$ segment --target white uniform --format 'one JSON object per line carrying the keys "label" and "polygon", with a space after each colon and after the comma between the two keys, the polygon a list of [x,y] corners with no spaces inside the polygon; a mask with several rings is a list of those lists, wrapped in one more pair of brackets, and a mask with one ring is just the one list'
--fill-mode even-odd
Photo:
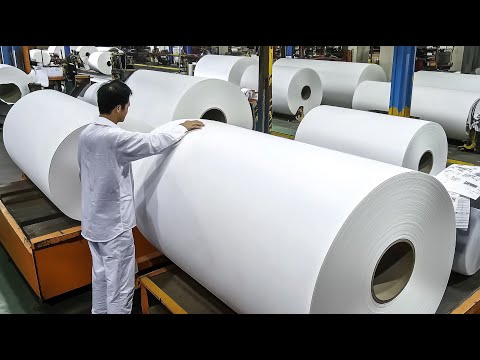
{"label": "white uniform", "polygon": [[136,265],[132,229],[136,224],[133,194],[133,180],[130,162],[146,157],[157,154],[177,143],[188,130],[180,125],[164,126],[149,133],[142,133],[126,131],[104,117],[99,117],[95,122],[87,126],[80,135],[78,151],[78,157],[82,187],[82,236],[89,241],[93,264],[92,269],[92,313],[131,313],[134,285],[134,277]]}

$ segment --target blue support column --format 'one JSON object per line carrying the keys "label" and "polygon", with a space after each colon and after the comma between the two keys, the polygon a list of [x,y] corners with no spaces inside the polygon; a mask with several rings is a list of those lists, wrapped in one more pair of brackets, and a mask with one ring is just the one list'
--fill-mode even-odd
{"label": "blue support column", "polygon": [[64,46],[64,53],[66,59],[71,53],[71,51],[70,46]]}
{"label": "blue support column", "polygon": [[190,46],[184,46],[185,52],[187,54],[191,54],[192,52],[192,47]]}
{"label": "blue support column", "polygon": [[293,57],[293,46],[286,46],[286,57],[291,56],[289,57]]}
{"label": "blue support column", "polygon": [[12,47],[10,46],[0,46],[1,50],[2,60],[2,64],[13,65],[12,56]]}
{"label": "blue support column", "polygon": [[410,112],[413,84],[413,77],[415,62],[416,46],[394,46],[394,56],[392,70],[391,91],[389,109],[389,114],[399,116],[410,117]]}
{"label": "blue support column", "polygon": [[12,53],[11,51],[13,62],[13,66],[14,66],[22,70],[24,70],[23,54],[22,47],[20,46],[12,46]]}

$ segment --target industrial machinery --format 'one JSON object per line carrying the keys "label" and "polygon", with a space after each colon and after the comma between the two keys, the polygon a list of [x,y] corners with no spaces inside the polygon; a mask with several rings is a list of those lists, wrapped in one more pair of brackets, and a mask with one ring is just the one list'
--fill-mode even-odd
{"label": "industrial machinery", "polygon": [[464,145],[460,146],[458,150],[465,151],[470,151],[476,153],[480,153],[480,147],[477,142],[480,138],[480,109],[477,109],[477,107],[480,102],[480,98],[475,101],[470,110],[466,126],[466,130],[469,136],[469,137],[465,142],[464,140]]}
{"label": "industrial machinery", "polygon": [[52,58],[55,64],[60,65],[63,69],[63,76],[65,83],[65,93],[74,97],[76,97],[90,81],[90,75],[79,75],[77,70],[84,65],[77,51],[71,51],[73,52],[64,59],[60,57],[56,54],[52,54]]}
{"label": "industrial machinery", "polygon": [[[224,54],[226,55],[245,56],[251,56],[252,54],[256,54],[256,53],[255,49],[250,48],[246,46],[229,46],[229,50]],[[205,49],[211,52],[209,53],[212,53],[211,49]]]}
{"label": "industrial machinery", "polygon": [[112,79],[118,79],[124,81],[135,71],[134,66],[134,56],[128,54],[123,52],[117,51],[112,51],[111,55],[112,63]]}
{"label": "industrial machinery", "polygon": [[78,52],[74,50],[72,50],[70,54],[67,58],[68,62],[74,64],[74,65],[77,69],[84,66],[83,62]]}
{"label": "industrial machinery", "polygon": [[152,58],[157,60],[156,61],[160,64],[165,65],[170,65],[170,59],[169,55],[168,50],[160,50],[156,47],[154,47],[154,49],[152,51]]}
{"label": "industrial machinery", "polygon": [[122,48],[123,52],[125,52],[128,56],[132,57],[134,63],[144,63],[148,61],[150,57],[150,48],[146,46],[129,46],[131,47],[126,47]]}

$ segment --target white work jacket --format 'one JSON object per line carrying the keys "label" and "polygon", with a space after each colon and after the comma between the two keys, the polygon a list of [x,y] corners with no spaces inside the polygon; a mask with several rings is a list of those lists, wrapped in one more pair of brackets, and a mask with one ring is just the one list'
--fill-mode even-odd
{"label": "white work jacket", "polygon": [[78,160],[80,167],[80,178],[82,186],[81,199],[82,203],[81,234],[87,240],[97,242],[103,242],[111,240],[123,232],[132,228],[136,225],[133,192],[133,179],[131,169],[131,162],[139,159],[158,154],[178,142],[188,130],[182,125],[162,127],[149,133],[130,132],[122,129],[111,121],[103,117],[99,117],[96,121],[88,125],[80,134],[78,150]]}

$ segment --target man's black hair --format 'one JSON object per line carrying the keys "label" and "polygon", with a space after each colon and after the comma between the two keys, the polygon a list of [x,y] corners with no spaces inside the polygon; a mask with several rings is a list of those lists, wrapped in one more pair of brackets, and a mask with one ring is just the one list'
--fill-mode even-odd
{"label": "man's black hair", "polygon": [[108,82],[104,84],[98,89],[97,94],[97,101],[100,114],[110,114],[116,106],[121,105],[122,109],[123,109],[129,101],[129,97],[132,93],[131,89],[126,84],[121,81],[116,79]]}

